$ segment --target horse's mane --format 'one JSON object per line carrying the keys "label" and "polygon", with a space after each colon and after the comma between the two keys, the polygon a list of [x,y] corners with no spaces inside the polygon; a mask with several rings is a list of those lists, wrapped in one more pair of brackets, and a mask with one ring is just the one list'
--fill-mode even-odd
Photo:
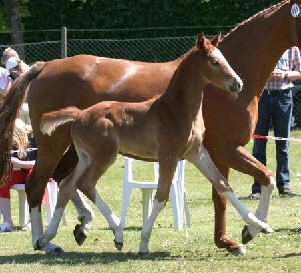
{"label": "horse's mane", "polygon": [[289,0],[285,0],[261,11],[240,23],[226,34],[223,39],[230,35],[234,32],[241,28],[241,27],[245,26],[245,24],[249,22],[257,19],[258,17],[268,13],[272,13],[273,12],[284,5]]}

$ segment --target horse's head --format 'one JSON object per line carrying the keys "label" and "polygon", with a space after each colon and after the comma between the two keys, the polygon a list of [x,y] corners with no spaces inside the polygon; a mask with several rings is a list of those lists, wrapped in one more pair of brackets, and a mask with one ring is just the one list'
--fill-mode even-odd
{"label": "horse's head", "polygon": [[234,71],[228,63],[220,51],[217,47],[221,37],[221,33],[219,31],[218,35],[210,40],[204,37],[204,33],[200,33],[196,41],[196,45],[197,47],[205,58],[205,65],[203,71],[203,75],[206,80],[210,83],[212,82],[221,88],[227,91],[232,92],[241,92],[243,84],[241,79],[239,77]]}

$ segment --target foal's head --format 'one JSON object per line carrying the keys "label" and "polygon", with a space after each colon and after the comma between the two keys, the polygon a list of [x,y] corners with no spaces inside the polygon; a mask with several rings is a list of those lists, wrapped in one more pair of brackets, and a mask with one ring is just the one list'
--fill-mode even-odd
{"label": "foal's head", "polygon": [[198,49],[203,53],[205,58],[205,62],[203,72],[203,76],[208,83],[213,83],[225,90],[231,92],[241,92],[243,84],[241,79],[239,77],[230,66],[225,58],[217,47],[220,40],[221,33],[219,31],[218,35],[210,40],[204,37],[204,33],[200,33],[196,41],[196,45]]}

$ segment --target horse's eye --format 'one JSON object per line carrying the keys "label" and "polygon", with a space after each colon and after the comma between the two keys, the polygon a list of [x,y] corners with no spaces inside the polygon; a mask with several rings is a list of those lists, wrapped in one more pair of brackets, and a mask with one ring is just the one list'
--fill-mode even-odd
{"label": "horse's eye", "polygon": [[212,60],[211,62],[213,66],[218,66],[221,64],[216,60]]}

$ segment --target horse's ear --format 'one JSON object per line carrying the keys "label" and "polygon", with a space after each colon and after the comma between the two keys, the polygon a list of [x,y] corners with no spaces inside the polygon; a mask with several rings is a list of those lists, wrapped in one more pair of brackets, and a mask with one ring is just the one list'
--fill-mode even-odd
{"label": "horse's ear", "polygon": [[216,37],[215,35],[215,37],[211,39],[211,44],[215,47],[217,47],[220,41],[221,35],[221,31],[219,31],[217,35]]}
{"label": "horse's ear", "polygon": [[196,42],[197,47],[201,50],[206,54],[208,51],[208,45],[206,44],[206,40],[203,32],[201,32],[198,36]]}

